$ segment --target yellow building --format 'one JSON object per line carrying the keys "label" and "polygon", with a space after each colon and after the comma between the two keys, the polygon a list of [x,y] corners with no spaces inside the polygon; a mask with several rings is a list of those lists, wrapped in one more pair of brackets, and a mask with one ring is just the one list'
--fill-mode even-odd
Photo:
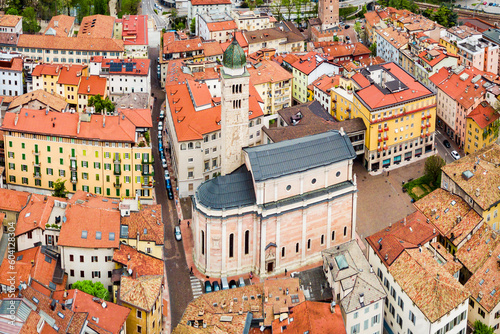
{"label": "yellow building", "polygon": [[352,117],[361,117],[365,123],[367,130],[365,140],[365,166],[369,171],[373,171],[394,166],[406,161],[425,156],[425,154],[434,152],[434,132],[436,112],[436,97],[433,93],[395,63],[391,62],[386,64],[373,66],[361,71],[351,78],[359,89],[354,91]]}
{"label": "yellow building", "polygon": [[450,40],[449,38],[445,37],[441,37],[439,41],[439,45],[443,46],[448,54],[457,55],[458,51],[457,44],[456,40]]}
{"label": "yellow building", "polygon": [[10,232],[14,233],[17,222],[18,217],[22,209],[26,206],[31,195],[30,193],[0,188],[0,216],[3,212],[3,232],[9,232],[9,227],[12,227]]}
{"label": "yellow building", "polygon": [[127,215],[121,218],[120,242],[125,243],[131,246],[135,249],[143,252],[159,259],[163,259],[164,233],[164,227],[162,221],[162,216],[161,205],[142,205],[139,211],[132,211]]}
{"label": "yellow building", "polygon": [[500,147],[497,142],[477,150],[454,162],[446,165],[442,168],[441,187],[459,196],[469,203],[488,225],[498,232],[500,228],[500,218],[498,212],[500,208],[500,195],[498,190],[500,189],[500,168],[498,163],[500,160]]}
{"label": "yellow building", "polygon": [[359,111],[353,107],[353,102],[354,94],[354,89],[359,88],[354,80],[341,76],[339,79],[339,85],[331,90],[332,109],[332,114],[338,121],[342,121],[348,119],[359,117]]}
{"label": "yellow building", "polygon": [[147,135],[152,124],[149,110],[127,109],[115,116],[49,112],[42,110],[21,109],[20,113],[7,113],[1,128],[4,134],[5,150],[6,178],[10,188],[18,190],[28,190],[49,194],[53,191],[55,181],[59,179],[66,181],[66,189],[71,193],[81,190],[111,197],[132,197],[139,195],[142,200],[152,199],[153,177],[153,158]]}
{"label": "yellow building", "polygon": [[499,119],[500,115],[496,112],[494,108],[485,101],[483,101],[466,117],[466,134],[464,150],[466,154],[474,153],[481,148],[483,148],[498,139],[498,133]]}
{"label": "yellow building", "polygon": [[114,302],[131,310],[126,321],[127,334],[162,333],[163,300],[162,296],[163,290],[162,286],[164,282],[164,265],[163,261],[152,257],[136,250],[129,246],[124,244],[120,244],[120,248],[114,251],[113,260],[116,264],[112,279],[113,283],[119,282],[119,286],[115,285],[113,287]]}

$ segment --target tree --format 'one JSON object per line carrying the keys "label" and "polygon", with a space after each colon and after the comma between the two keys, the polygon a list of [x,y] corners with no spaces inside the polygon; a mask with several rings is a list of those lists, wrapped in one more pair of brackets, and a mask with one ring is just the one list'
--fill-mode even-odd
{"label": "tree", "polygon": [[18,15],[18,13],[19,13],[17,9],[13,7],[12,7],[10,8],[6,11],[7,16],[8,15]]}
{"label": "tree", "polygon": [[474,323],[474,329],[473,334],[494,334],[494,330],[492,327],[488,326],[480,321],[481,320],[476,320]]}
{"label": "tree", "polygon": [[279,1],[273,1],[270,5],[272,14],[274,15],[277,20],[278,21],[282,21],[284,18],[282,13],[282,9],[281,4]]}
{"label": "tree", "polygon": [[33,7],[26,7],[22,12],[23,20],[23,24],[22,22],[24,32],[33,33],[40,31],[40,26],[37,21],[36,13]]}
{"label": "tree", "polygon": [[115,112],[114,111],[115,107],[113,103],[112,103],[107,96],[106,99],[102,99],[102,97],[98,94],[90,97],[88,101],[88,105],[94,107],[95,111],[95,113],[100,114],[105,110],[109,113]]}
{"label": "tree", "polygon": [[108,1],[104,0],[94,0],[94,9],[93,14],[103,14],[103,15],[107,14],[108,10]]}
{"label": "tree", "polygon": [[285,8],[286,12],[288,16],[287,15],[287,20],[290,21],[292,12],[294,5],[294,1],[292,0],[280,0],[280,5]]}
{"label": "tree", "polygon": [[377,46],[376,42],[375,42],[371,44],[369,48],[371,52],[372,57],[373,56],[377,56]]}
{"label": "tree", "polygon": [[196,18],[193,17],[191,21],[190,28],[191,34],[193,34],[193,36],[196,32]]}
{"label": "tree", "polygon": [[65,185],[66,180],[57,179],[54,183],[54,189],[53,196],[55,197],[66,198],[67,192]]}
{"label": "tree", "polygon": [[72,284],[72,288],[77,289],[96,297],[100,298],[104,300],[109,300],[109,293],[107,289],[105,288],[101,282],[95,282],[95,283],[89,280],[84,280],[82,281],[76,281],[76,282]]}
{"label": "tree", "polygon": [[438,180],[438,179],[441,174],[441,168],[446,164],[444,160],[439,156],[438,155],[434,155],[427,158],[425,164],[424,171],[426,176],[429,177],[431,184],[432,182],[435,187]]}

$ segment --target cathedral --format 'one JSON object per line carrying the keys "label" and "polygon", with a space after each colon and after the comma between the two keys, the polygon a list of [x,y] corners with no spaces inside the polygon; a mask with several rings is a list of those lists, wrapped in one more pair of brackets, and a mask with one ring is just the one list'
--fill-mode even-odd
{"label": "cathedral", "polygon": [[193,197],[193,217],[191,226],[193,231],[194,245],[193,257],[197,268],[206,275],[213,277],[233,276],[252,271],[263,277],[270,276],[321,261],[321,251],[353,239],[355,232],[357,193],[356,178],[351,171],[356,154],[348,137],[343,131],[332,131],[277,143],[248,147],[249,107],[249,76],[246,66],[246,56],[235,39],[224,52],[221,73],[221,131],[222,143],[221,176],[207,180],[197,188]]}

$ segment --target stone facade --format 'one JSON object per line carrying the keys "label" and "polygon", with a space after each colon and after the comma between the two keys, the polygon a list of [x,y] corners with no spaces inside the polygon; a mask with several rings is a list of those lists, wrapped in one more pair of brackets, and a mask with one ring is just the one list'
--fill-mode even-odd
{"label": "stone facade", "polygon": [[318,9],[318,16],[322,24],[321,29],[329,29],[339,24],[339,0],[319,0]]}

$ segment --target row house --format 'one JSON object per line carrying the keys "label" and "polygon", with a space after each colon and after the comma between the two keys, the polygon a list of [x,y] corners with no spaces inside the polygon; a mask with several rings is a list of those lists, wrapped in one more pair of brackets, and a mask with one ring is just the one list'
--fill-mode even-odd
{"label": "row house", "polygon": [[458,52],[457,43],[466,40],[477,40],[481,37],[482,33],[471,27],[464,25],[459,26],[455,26],[443,31],[439,40],[440,45],[446,48],[446,52],[457,56]]}
{"label": "row house", "polygon": [[405,32],[400,28],[390,27],[384,29],[376,30],[375,35],[376,33],[377,56],[378,56],[390,62],[394,62],[401,65],[401,56],[400,51],[406,49],[408,46],[409,38],[409,34]]}
{"label": "row house", "polygon": [[131,58],[139,58],[148,59],[148,48],[149,44],[148,35],[148,15],[125,15],[120,19],[116,19],[114,23],[114,38],[123,40],[124,48],[124,57]]}
{"label": "row house", "polygon": [[22,16],[14,15],[9,15],[1,14],[0,17],[0,33],[4,33],[23,34],[22,25]]}
{"label": "row house", "polygon": [[232,4],[231,0],[189,0],[187,3],[187,22],[191,22],[191,20],[199,15],[215,12],[216,13],[227,13],[231,12]]}
{"label": "row house", "polygon": [[498,123],[500,116],[496,110],[487,101],[483,101],[466,117],[466,135],[464,149],[465,153],[468,154],[474,153],[480,149],[494,142],[498,138],[494,130]]}
{"label": "row house", "polygon": [[483,38],[475,39],[470,38],[457,43],[457,53],[459,57],[459,63],[460,65],[473,67],[485,72],[496,74],[498,74],[499,62],[499,46]]}
{"label": "row house", "polygon": [[12,57],[8,54],[4,54],[0,53],[0,84],[1,82],[0,93],[4,96],[16,96],[24,94],[23,79],[24,78],[23,71],[23,59],[20,57]]}
{"label": "row house", "polygon": [[3,215],[3,224],[2,229],[4,233],[9,232],[9,227],[11,227],[10,232],[13,232],[20,213],[27,204],[30,197],[30,193],[0,188],[0,197],[3,199],[0,202],[0,211]]}
{"label": "row house", "polygon": [[73,33],[75,26],[75,17],[70,16],[61,14],[63,15],[57,15],[52,17],[47,26],[43,32],[44,35],[46,35],[72,37],[74,33]]}

